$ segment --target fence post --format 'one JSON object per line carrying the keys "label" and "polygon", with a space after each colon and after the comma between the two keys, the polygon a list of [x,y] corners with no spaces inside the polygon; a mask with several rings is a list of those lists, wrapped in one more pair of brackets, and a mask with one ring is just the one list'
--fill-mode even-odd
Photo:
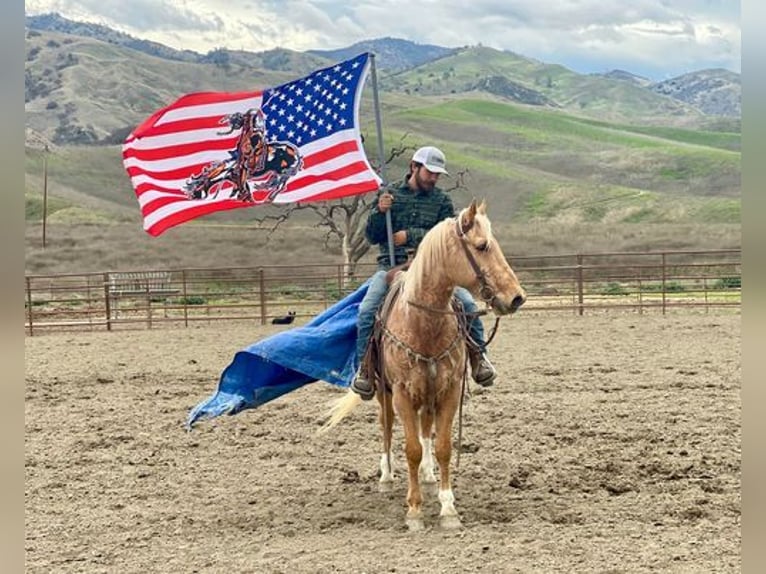
{"label": "fence post", "polygon": [[666,253],[662,252],[661,256],[662,266],[662,271],[661,275],[662,279],[662,314],[665,315],[666,313],[666,279],[667,275],[666,262]]}
{"label": "fence post", "polygon": [[147,324],[147,328],[150,329],[152,328],[152,319],[151,300],[150,287],[148,279],[145,285],[146,297],[146,302]]}
{"label": "fence post", "polygon": [[707,277],[703,277],[704,300],[705,304],[705,310],[706,314],[709,313],[708,296],[708,282]]}
{"label": "fence post", "polygon": [[188,302],[187,290],[186,269],[182,269],[182,285],[183,301],[183,305],[184,323],[185,327],[188,327],[188,310],[187,306]]}
{"label": "fence post", "polygon": [[260,308],[261,310],[261,324],[264,325],[266,324],[266,300],[265,285],[264,270],[262,267],[258,269],[259,281]]}
{"label": "fence post", "polygon": [[112,326],[111,321],[111,308],[110,304],[109,281],[109,273],[105,272],[103,275],[104,297],[105,303],[105,307],[104,305],[105,312],[107,331],[111,331]]}
{"label": "fence post", "polygon": [[32,336],[33,334],[33,317],[32,294],[30,282],[30,277],[25,277],[25,283],[27,299],[27,307],[29,326],[29,335]]}
{"label": "fence post", "polygon": [[583,267],[583,254],[577,254],[577,283],[578,305],[578,313],[581,317],[584,312],[583,302],[584,304]]}

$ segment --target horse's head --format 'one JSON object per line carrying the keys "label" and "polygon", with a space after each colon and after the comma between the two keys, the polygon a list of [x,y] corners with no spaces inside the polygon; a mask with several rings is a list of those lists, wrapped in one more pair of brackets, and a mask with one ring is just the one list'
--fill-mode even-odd
{"label": "horse's head", "polygon": [[463,260],[464,264],[454,264],[457,282],[466,287],[490,306],[496,314],[503,315],[515,312],[526,301],[526,294],[492,233],[491,224],[486,212],[486,204],[483,200],[479,205],[474,198],[469,206],[459,213],[454,224],[456,235],[461,246],[455,260]]}

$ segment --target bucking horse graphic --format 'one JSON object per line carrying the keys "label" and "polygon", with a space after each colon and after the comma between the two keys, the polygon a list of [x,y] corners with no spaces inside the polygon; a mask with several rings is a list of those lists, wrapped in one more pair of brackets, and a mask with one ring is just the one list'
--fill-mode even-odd
{"label": "bucking horse graphic", "polygon": [[285,188],[288,179],[298,173],[303,165],[303,159],[295,145],[285,141],[267,140],[265,121],[262,109],[258,108],[226,115],[218,122],[228,126],[228,130],[217,133],[226,136],[236,130],[241,130],[234,150],[229,151],[229,158],[212,162],[201,169],[200,173],[190,176],[184,184],[183,191],[189,199],[205,199],[218,196],[221,191],[228,190],[230,198],[246,202],[269,203]]}

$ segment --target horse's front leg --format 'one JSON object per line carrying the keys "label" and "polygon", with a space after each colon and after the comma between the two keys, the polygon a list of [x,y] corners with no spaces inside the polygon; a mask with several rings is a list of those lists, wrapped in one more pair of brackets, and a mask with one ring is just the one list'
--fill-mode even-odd
{"label": "horse's front leg", "polygon": [[406,523],[410,531],[423,530],[422,507],[423,498],[419,482],[419,471],[422,455],[422,448],[419,438],[417,414],[407,392],[402,390],[399,385],[395,385],[393,390],[395,409],[402,423],[405,437],[405,450],[408,468],[408,490],[407,497],[408,511],[406,517]]}
{"label": "horse's front leg", "polygon": [[439,500],[441,504],[440,521],[441,528],[452,529],[458,528],[462,525],[454,504],[455,498],[451,487],[450,468],[452,445],[452,425],[459,401],[461,389],[461,381],[455,381],[447,394],[442,400],[437,409],[435,425],[435,452],[440,471]]}
{"label": "horse's front leg", "polygon": [[392,398],[390,394],[384,392],[377,394],[380,406],[379,421],[381,426],[382,432],[383,451],[381,455],[380,466],[380,470],[379,491],[384,492],[392,490],[393,479],[394,480],[391,455],[392,431],[394,415],[392,404]]}
{"label": "horse's front leg", "polygon": [[436,484],[436,477],[434,471],[433,446],[433,413],[425,407],[421,409],[420,418],[420,440],[422,448],[422,458],[419,469],[421,479],[423,483],[432,484]]}

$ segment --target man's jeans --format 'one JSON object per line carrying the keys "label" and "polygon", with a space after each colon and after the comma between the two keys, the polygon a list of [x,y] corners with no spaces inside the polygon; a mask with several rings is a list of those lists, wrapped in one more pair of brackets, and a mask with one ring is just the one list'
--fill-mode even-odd
{"label": "man's jeans", "polygon": [[[386,281],[386,270],[378,270],[371,278],[367,292],[360,304],[358,313],[356,354],[360,366],[364,356],[374,325],[376,312],[386,296],[388,288]],[[469,333],[471,337],[479,346],[483,353],[485,349],[484,328],[479,316],[474,315],[469,324]],[[470,291],[458,286],[455,290],[455,294],[462,304],[465,313],[474,313],[479,309]]]}

